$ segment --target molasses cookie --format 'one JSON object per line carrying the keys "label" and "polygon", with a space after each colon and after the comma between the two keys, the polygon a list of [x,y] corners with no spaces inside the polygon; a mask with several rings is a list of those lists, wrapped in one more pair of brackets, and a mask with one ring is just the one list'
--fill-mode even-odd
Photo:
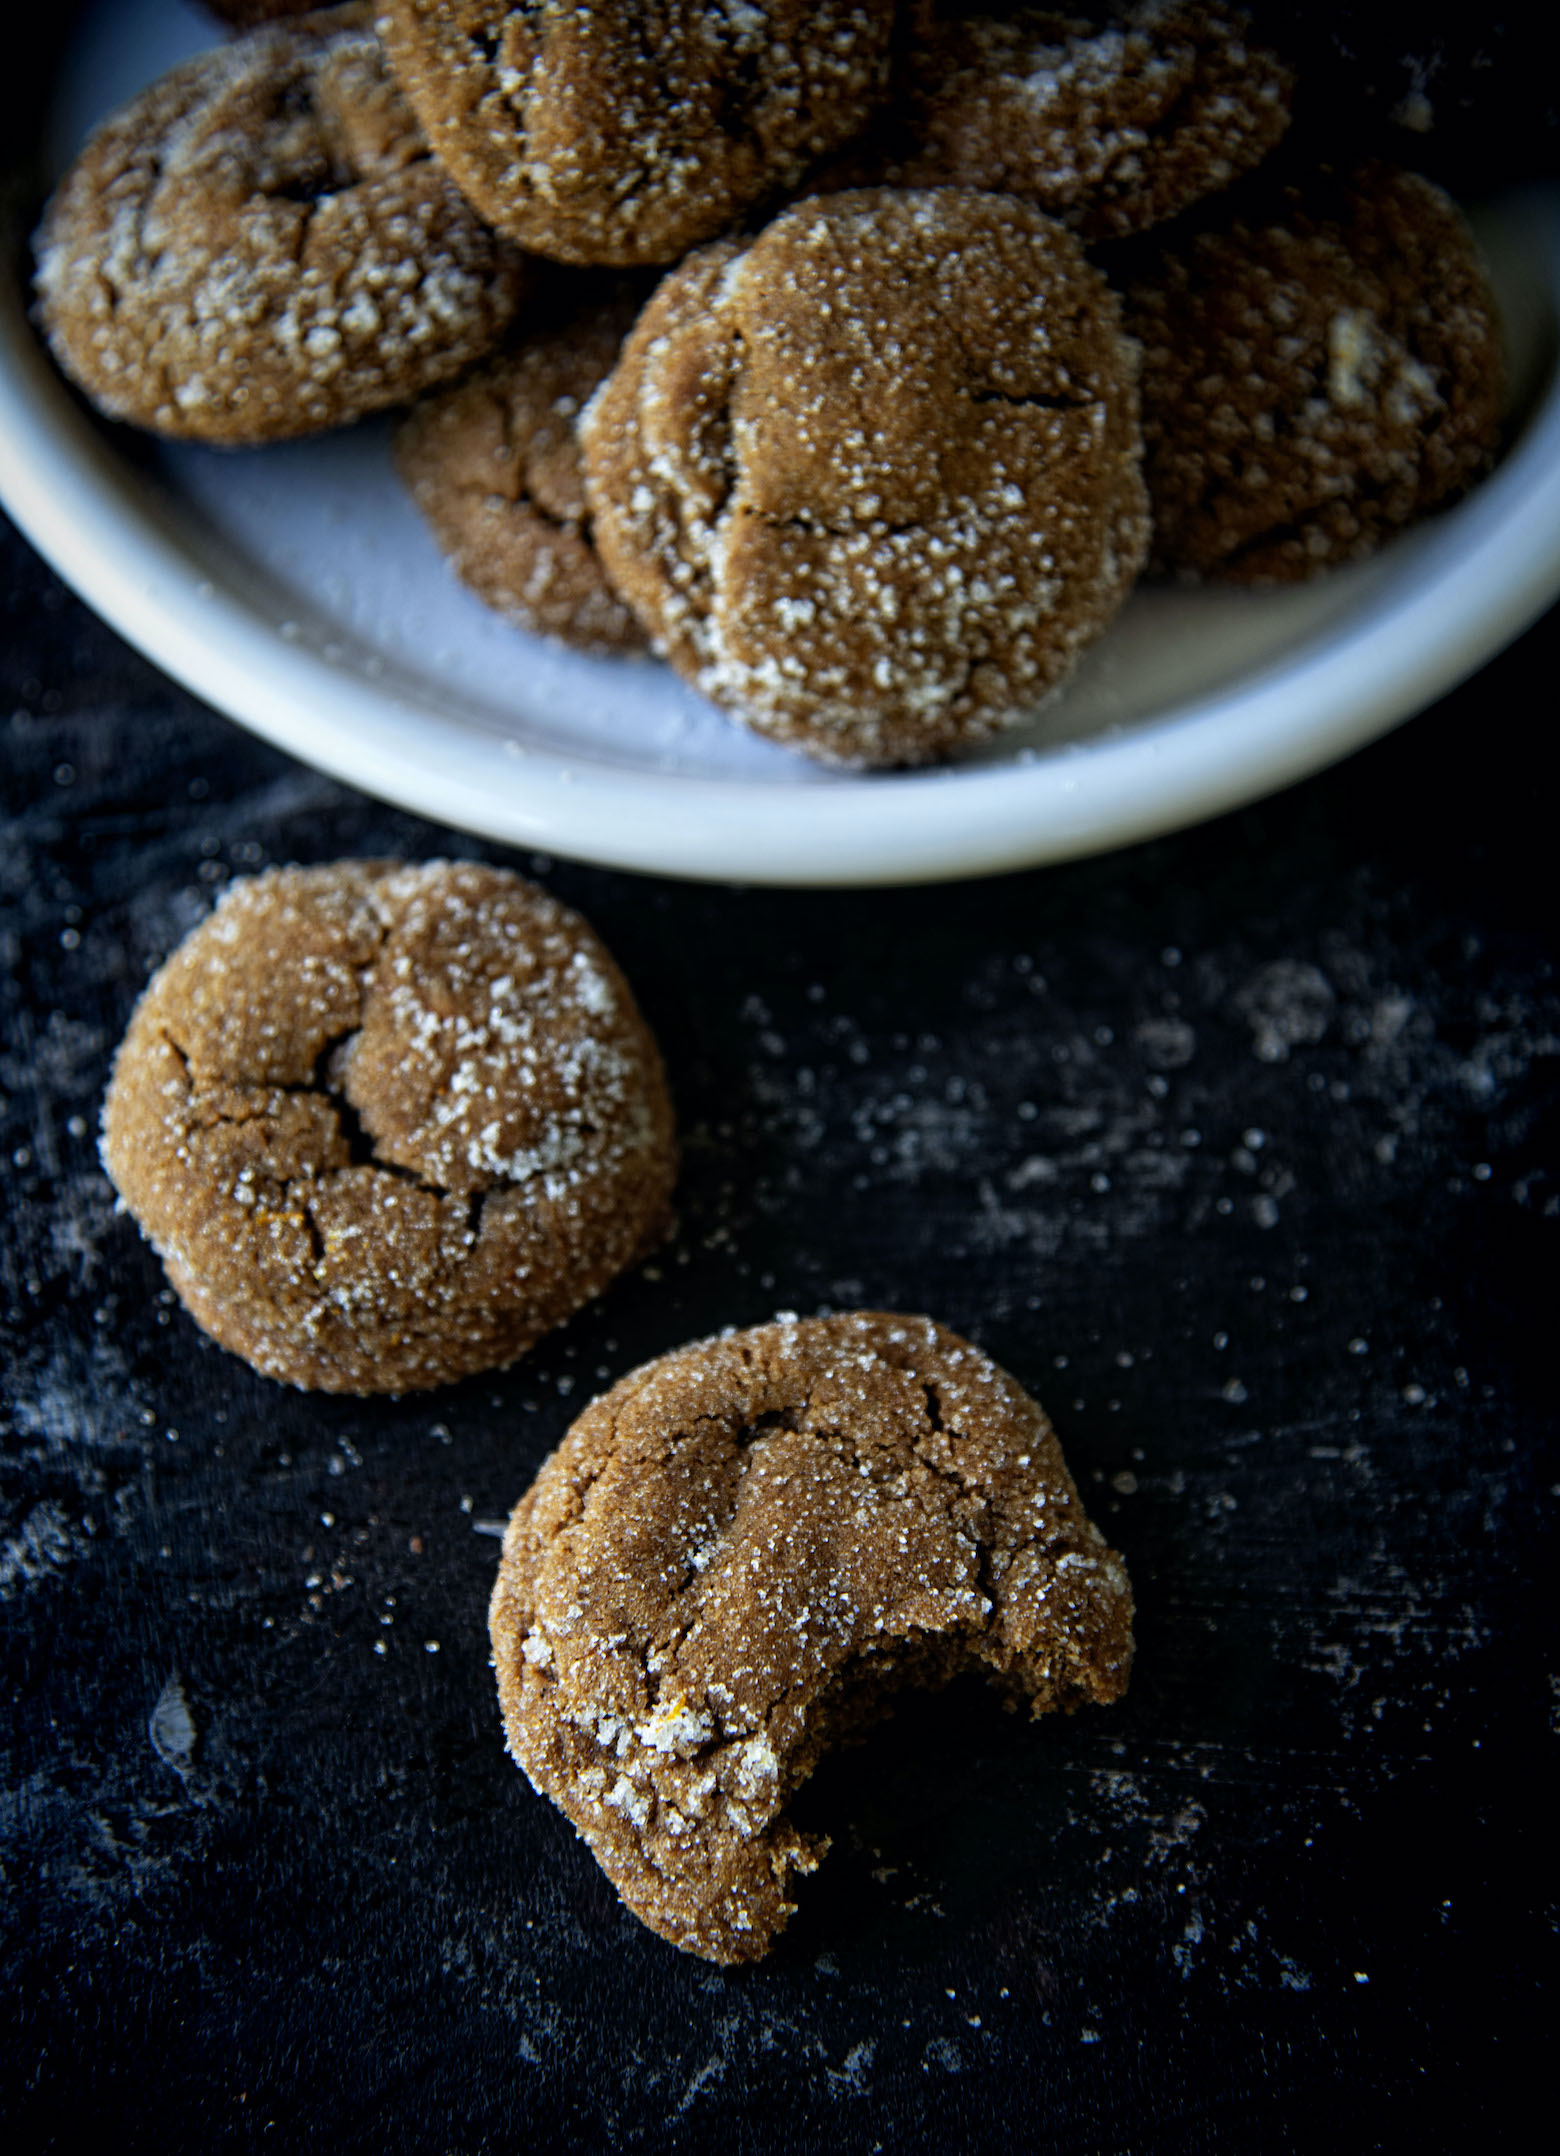
{"label": "molasses cookie", "polygon": [[568,311],[561,322],[502,354],[464,382],[421,401],[402,426],[396,440],[397,467],[457,574],[484,601],[527,630],[588,650],[633,650],[646,639],[635,615],[615,592],[593,544],[577,430],[578,415],[613,366],[643,294],[584,280],[590,299]]}
{"label": "molasses cookie", "polygon": [[1489,468],[1503,409],[1503,365],[1497,311],[1474,241],[1454,204],[1430,181],[1372,163],[1248,201],[1212,228],[1168,244],[1128,291],[1126,319],[1143,346],[1145,468],[1153,503],[1155,565],[1162,571],[1252,583],[1293,581],[1372,552],[1394,531],[1461,494]]}
{"label": "molasses cookie", "polygon": [[664,1233],[674,1169],[673,1118],[656,1047],[613,960],[580,917],[513,874],[477,864],[349,863],[279,870],[239,882],[154,977],[133,1014],[105,1103],[102,1155],[109,1174],[198,1324],[265,1374],[302,1387],[363,1394],[418,1390],[511,1362],[643,1254]]}
{"label": "molasses cookie", "polygon": [[481,224],[436,162],[386,69],[368,8],[347,7],[258,30],[183,63],[102,124],[52,199],[37,241],[40,315],[58,362],[107,414],[168,434],[227,444],[264,442],[340,425],[461,373],[496,344],[522,295],[522,259]]}
{"label": "molasses cookie", "polygon": [[665,278],[580,425],[598,546],[612,578],[680,673],[758,730],[842,764],[921,763],[988,735],[1031,710],[1062,681],[1129,592],[1147,548],[1133,349],[1121,335],[1117,302],[1070,234],[1025,203],[956,189],[914,193],[866,190],[802,202],[748,243],[716,242]]}
{"label": "molasses cookie", "polygon": [[211,12],[235,28],[246,30],[277,19],[315,12],[320,0],[203,0],[203,5]]}
{"label": "molasses cookie", "polygon": [[535,1787],[565,1811],[634,1914],[678,1947],[724,1964],[761,1958],[792,1911],[791,1875],[815,1869],[828,1845],[799,1835],[784,1809],[826,1749],[884,1714],[897,1693],[976,1668],[1034,1714],[1120,1698],[1130,1670],[1132,1599],[1123,1564],[1087,1518],[1042,1409],[978,1349],[926,1318],[863,1313],[806,1321],[791,1319],[690,1345],[630,1374],[585,1410],[516,1508],[507,1533],[489,1618],[508,1747]]}
{"label": "molasses cookie", "polygon": [[667,263],[725,227],[762,196],[795,183],[810,164],[857,130],[885,88],[895,0],[768,0],[762,8],[726,0],[663,0],[632,8],[587,0],[385,0],[384,29],[391,60],[439,156],[486,219],[530,250],[570,262],[625,265]]}
{"label": "molasses cookie", "polygon": [[1149,0],[1116,13],[1022,8],[1000,17],[924,0],[908,60],[907,133],[914,146],[893,167],[895,185],[957,184],[1025,196],[1091,239],[1124,236],[1163,221],[1260,162],[1288,128],[1291,75],[1275,55],[1249,40],[1240,14],[1177,0]]}

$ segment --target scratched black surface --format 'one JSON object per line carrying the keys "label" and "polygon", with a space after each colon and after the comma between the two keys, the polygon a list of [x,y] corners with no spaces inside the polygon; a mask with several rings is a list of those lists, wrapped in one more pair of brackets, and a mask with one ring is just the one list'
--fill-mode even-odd
{"label": "scratched black surface", "polygon": [[[34,2146],[65,2145],[73,2120],[113,2121],[128,2146],[642,2146],[1202,2148],[1338,2129],[1347,2146],[1393,2146],[1405,2115],[1431,2136],[1452,2103],[1493,2115],[1522,2063],[1545,1968],[1556,1656],[1546,1572],[1558,1477],[1548,1403],[1556,1229],[1552,816],[1530,762],[1560,639],[1554,619],[1443,706],[1343,769],[1238,817],[1109,860],[949,889],[848,896],[716,891],[522,859],[596,922],[627,967],[665,1044],[688,1143],[679,1237],[658,1272],[625,1283],[514,1372],[413,1401],[361,1404],[284,1392],[200,1340],[96,1169],[93,1126],[110,1053],[141,980],[231,874],[282,858],[481,850],[298,769],[177,693],[82,611],[8,533],[4,559],[5,899],[5,1677],[13,1705],[5,1794],[7,2079]],[[1139,1670],[1123,1707],[1035,1728],[1006,1720],[978,1690],[920,1706],[819,1777],[803,1808],[837,1845],[770,1965],[726,1975],[675,1955],[620,1912],[581,1847],[502,1756],[482,1624],[499,1518],[590,1389],[659,1349],[723,1323],[852,1302],[931,1310],[974,1335],[1050,1403],[1081,1481],[1130,1562],[1141,1605]]]}
{"label": "scratched black surface", "polygon": [[[1553,1832],[1560,1670],[1551,1588],[1559,1471],[1550,1398],[1559,1212],[1553,806],[1535,762],[1553,721],[1559,617],[1398,735],[1312,783],[1217,824],[1095,863],[930,891],[837,895],[701,889],[502,853],[419,823],[294,766],[179,693],[89,617],[5,526],[0,536],[4,1372],[0,1571],[9,1731],[0,1799],[0,2090],[10,2147],[70,2147],[87,2128],[128,2149],[1133,2150],[1444,2147],[1501,2124],[1544,2065],[1536,2028],[1555,1980]],[[1048,1402],[1088,1499],[1129,1560],[1140,1603],[1138,1668],[1121,1708],[1031,1727],[1005,1718],[977,1687],[920,1704],[822,1771],[798,1808],[836,1843],[770,1962],[730,1974],[678,1956],[625,1917],[582,1848],[503,1756],[483,1631],[498,1520],[589,1392],[652,1353],[721,1324],[857,1302],[931,1311],[976,1337]],[[143,979],[231,876],[277,860],[444,851],[514,860],[588,914],[620,957],[665,1045],[687,1144],[677,1241],[513,1372],[412,1401],[353,1403],[282,1391],[199,1338],[97,1170],[94,1123],[112,1049]],[[1378,66],[1352,78],[1358,99],[1405,94],[1378,23]]]}

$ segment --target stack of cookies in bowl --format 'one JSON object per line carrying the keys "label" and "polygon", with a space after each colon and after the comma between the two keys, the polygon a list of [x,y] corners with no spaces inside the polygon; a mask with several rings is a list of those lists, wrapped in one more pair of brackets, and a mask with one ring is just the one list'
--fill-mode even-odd
{"label": "stack of cookies in bowl", "polygon": [[953,0],[672,0],[634,8],[543,0],[396,0],[310,12],[277,0],[222,0],[240,34],[168,74],[100,127],[58,189],[37,236],[39,315],[59,363],[107,415],[166,435],[232,446],[285,439],[405,406],[397,462],[459,576],[521,628],[599,652],[650,647],[740,723],[836,765],[923,765],[991,737],[1055,693],[1143,576],[1289,582],[1356,558],[1475,482],[1496,451],[1503,403],[1498,320],[1478,254],[1455,206],[1429,182],[1375,162],[1321,165],[1288,142],[1292,74],[1231,9],[1157,0],[1113,10],[972,9]]}

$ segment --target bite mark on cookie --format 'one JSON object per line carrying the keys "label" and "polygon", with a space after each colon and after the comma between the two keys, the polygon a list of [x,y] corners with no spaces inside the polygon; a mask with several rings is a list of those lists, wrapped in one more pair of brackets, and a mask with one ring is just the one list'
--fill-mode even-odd
{"label": "bite mark on cookie", "polygon": [[689,1346],[625,1378],[581,1417],[512,1516],[490,1620],[508,1743],[530,1779],[566,1811],[633,1911],[676,1945],[721,1962],[758,1958],[792,1913],[791,1882],[820,1862],[827,1845],[799,1834],[784,1809],[826,1748],[879,1717],[906,1686],[937,1686],[974,1667],[1036,1714],[1121,1695],[1131,1660],[1131,1596],[1122,1563],[1087,1519],[1042,1410],[976,1348],[927,1319],[868,1313],[762,1327]]}

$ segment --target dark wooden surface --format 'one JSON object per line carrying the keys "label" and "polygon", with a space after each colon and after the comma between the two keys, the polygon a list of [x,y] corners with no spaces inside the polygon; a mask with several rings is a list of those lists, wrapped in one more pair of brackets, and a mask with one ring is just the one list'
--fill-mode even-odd
{"label": "dark wooden surface", "polygon": [[[1560,616],[1395,737],[1312,783],[1220,823],[1095,863],[927,891],[840,895],[711,890],[497,853],[308,774],[182,696],[106,631],[0,526],[0,997],[3,1235],[0,1623],[9,1714],[0,1800],[0,2129],[7,2149],[320,2150],[1147,2151],[1459,2148],[1493,2138],[1545,2084],[1553,1986],[1560,1661],[1552,1591],[1559,1470],[1550,1400],[1559,1217],[1553,787],[1541,777],[1560,670]],[[769,1963],[727,1974],[675,1954],[624,1914],[583,1849],[504,1757],[483,1626],[500,1519],[589,1393],[647,1356],[722,1324],[856,1303],[929,1311],[971,1334],[1037,1392],[1137,1586],[1139,1663],[1124,1705],[1046,1725],[1010,1721],[977,1686],[921,1703],[820,1773],[797,1809],[836,1845]],[[512,1372],[407,1402],[314,1399],[269,1385],[197,1335],[97,1169],[95,1123],[113,1048],[144,978],[236,872],[364,852],[511,858],[588,914],[625,965],[665,1046],[687,1147],[676,1243]],[[1312,122],[1403,144],[1390,116],[1418,86],[1438,118],[1415,160],[1466,192],[1556,170],[1551,35],[1449,8],[1275,5],[1257,11],[1335,77]]]}
{"label": "dark wooden surface", "polygon": [[[8,532],[0,572],[4,759],[4,1653],[11,1722],[4,1785],[4,2084],[10,2146],[65,2147],[88,2124],[127,2148],[1196,2149],[1439,2146],[1500,2120],[1528,2072],[1552,1963],[1555,1453],[1549,1395],[1557,1230],[1553,812],[1537,770],[1560,652],[1555,618],[1433,712],[1331,775],[1223,822],[1103,861],[937,890],[845,895],[715,890],[519,859],[592,919],[625,964],[665,1045],[687,1142],[677,1242],[511,1373],[401,1403],[315,1399],[267,1384],[196,1334],[98,1171],[93,1136],[110,1054],[142,980],[235,872],[350,853],[491,853],[304,772],[181,696],[88,616]],[[821,1773],[800,1808],[836,1845],[769,1964],[726,1974],[675,1954],[622,1912],[582,1847],[503,1755],[483,1626],[499,1519],[590,1391],[646,1356],[721,1324],[851,1303],[931,1311],[975,1336],[1049,1403],[1089,1500],[1128,1558],[1140,1602],[1139,1667],[1122,1707],[1029,1727],[973,1689],[921,1704]]]}

